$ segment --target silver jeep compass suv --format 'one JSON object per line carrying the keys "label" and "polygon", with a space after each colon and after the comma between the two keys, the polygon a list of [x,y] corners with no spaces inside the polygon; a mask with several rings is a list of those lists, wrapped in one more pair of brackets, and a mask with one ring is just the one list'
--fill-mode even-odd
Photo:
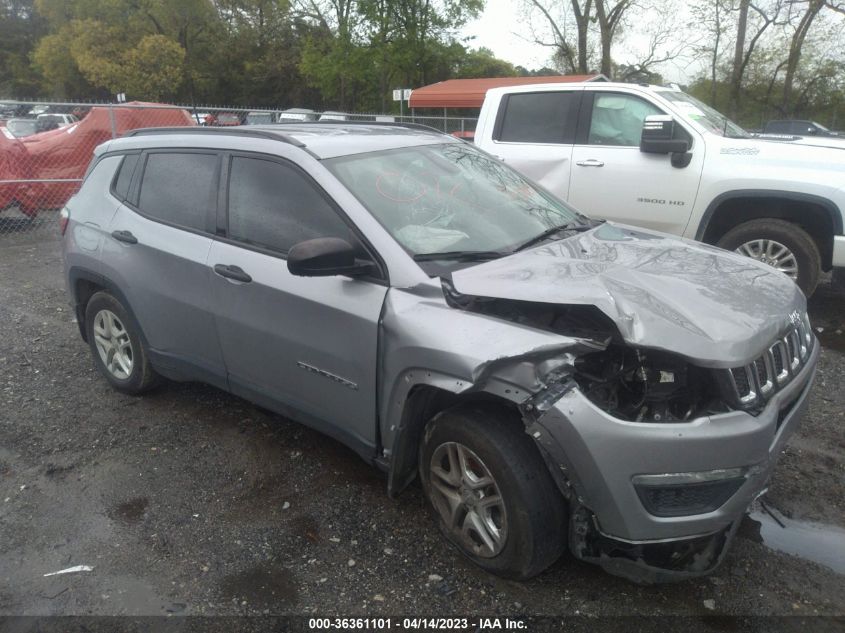
{"label": "silver jeep compass suv", "polygon": [[461,552],[487,571],[516,578],[530,578],[554,562],[567,546],[575,556],[642,582],[701,575],[717,566],[747,506],[764,488],[778,454],[804,412],[818,354],[800,289],[784,275],[748,258],[659,233],[588,219],[473,145],[422,127],[331,122],[230,129],[148,129],[100,145],[81,189],[62,212],[67,283],[82,334],[102,375],[118,390],[137,395],[164,378],[208,382],[333,436],[388,473],[388,493],[395,496],[418,475],[442,532]]}

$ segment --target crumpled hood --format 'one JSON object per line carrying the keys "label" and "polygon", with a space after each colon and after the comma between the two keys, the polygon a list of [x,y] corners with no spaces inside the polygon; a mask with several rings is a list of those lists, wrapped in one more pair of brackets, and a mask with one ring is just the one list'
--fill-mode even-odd
{"label": "crumpled hood", "polygon": [[751,361],[789,326],[791,313],[805,314],[806,300],[792,280],[762,263],[700,243],[640,229],[606,223],[597,229],[452,273],[452,285],[461,294],[540,303],[594,305],[614,321],[624,339],[632,345],[673,351],[699,364],[714,366],[737,366]]}

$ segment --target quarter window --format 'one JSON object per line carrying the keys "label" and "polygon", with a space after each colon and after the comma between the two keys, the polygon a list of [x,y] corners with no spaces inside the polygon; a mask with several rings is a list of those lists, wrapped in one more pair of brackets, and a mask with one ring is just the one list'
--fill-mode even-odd
{"label": "quarter window", "polygon": [[123,159],[119,168],[118,175],[115,182],[114,192],[120,200],[126,200],[128,196],[130,184],[139,158],[139,154],[127,154]]}
{"label": "quarter window", "polygon": [[218,156],[212,154],[190,153],[169,153],[152,153],[148,155],[140,191],[139,208],[145,215],[184,227],[200,230],[206,230],[209,209],[216,209],[217,179]]}
{"label": "quarter window", "polygon": [[498,140],[505,142],[549,143],[563,143],[570,144],[574,142],[576,111],[580,92],[540,92],[538,93],[515,93],[507,96],[504,113],[500,125]]}
{"label": "quarter window", "polygon": [[588,141],[592,145],[621,146],[639,146],[640,142],[643,122],[646,116],[664,113],[655,106],[640,98],[630,95],[615,93],[596,93],[594,99]]}
{"label": "quarter window", "polygon": [[290,166],[278,162],[256,158],[232,157],[229,181],[228,233],[231,238],[284,253],[299,242],[320,237],[337,237],[355,244],[349,228],[319,191],[302,173]]}

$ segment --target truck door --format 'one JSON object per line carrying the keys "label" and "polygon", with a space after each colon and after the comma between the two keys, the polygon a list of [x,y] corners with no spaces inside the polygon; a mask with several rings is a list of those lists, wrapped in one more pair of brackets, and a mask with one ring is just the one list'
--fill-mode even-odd
{"label": "truck door", "polygon": [[692,160],[685,168],[672,167],[669,155],[642,153],[639,148],[643,120],[650,114],[667,114],[641,96],[621,92],[594,91],[585,92],[577,137],[571,156],[572,168],[568,201],[587,215],[645,227],[674,234],[682,234],[695,203],[704,157],[704,146],[676,122],[676,128],[690,137]]}
{"label": "truck door", "polygon": [[517,92],[505,95],[501,102],[493,131],[491,144],[485,144],[483,148],[544,187],[562,199],[566,200],[569,190],[572,145],[575,139],[579,104],[583,89],[562,91]]}

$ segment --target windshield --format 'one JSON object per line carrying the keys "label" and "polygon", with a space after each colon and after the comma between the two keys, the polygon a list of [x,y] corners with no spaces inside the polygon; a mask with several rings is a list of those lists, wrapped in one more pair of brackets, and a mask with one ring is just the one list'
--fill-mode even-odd
{"label": "windshield", "polygon": [[37,121],[33,119],[19,119],[17,120],[8,120],[6,126],[8,131],[15,136],[19,138],[29,136],[35,134],[37,131]]}
{"label": "windshield", "polygon": [[573,223],[581,224],[587,220],[560,201],[541,191],[509,167],[463,142],[410,147],[326,160],[327,166],[408,252],[416,256],[438,253],[473,252],[503,255],[554,227]]}
{"label": "windshield", "polygon": [[665,90],[657,92],[660,96],[673,103],[677,110],[685,117],[703,126],[711,133],[730,138],[751,138],[750,134],[713,108],[693,97],[680,91]]}

